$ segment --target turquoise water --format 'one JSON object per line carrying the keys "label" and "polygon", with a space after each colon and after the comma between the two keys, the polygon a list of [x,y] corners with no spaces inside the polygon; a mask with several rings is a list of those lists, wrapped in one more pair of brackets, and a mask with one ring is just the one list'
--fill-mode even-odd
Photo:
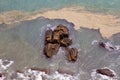
{"label": "turquoise water", "polygon": [[82,6],[89,10],[95,11],[110,12],[119,12],[120,10],[120,4],[119,6],[120,0],[33,0],[35,1],[31,0],[0,0],[0,12],[15,10],[28,11],[34,11],[48,9],[57,9],[65,7],[80,6]]}

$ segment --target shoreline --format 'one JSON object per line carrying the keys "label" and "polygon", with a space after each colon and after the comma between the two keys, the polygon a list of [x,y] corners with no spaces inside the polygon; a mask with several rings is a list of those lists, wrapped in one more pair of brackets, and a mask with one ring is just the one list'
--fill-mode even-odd
{"label": "shoreline", "polygon": [[74,28],[77,30],[81,28],[79,27],[83,27],[93,29],[100,29],[100,33],[101,32],[103,37],[107,37],[108,38],[114,34],[120,32],[120,18],[117,18],[117,16],[115,16],[108,14],[101,14],[89,12],[84,10],[84,8],[78,8],[72,7],[74,8],[65,8],[57,10],[53,10],[47,11],[40,13],[42,12],[29,13],[25,12],[15,11],[4,13],[1,15],[0,13],[0,21],[1,25],[2,23],[6,24],[10,25],[8,24],[16,23],[28,20],[32,20],[36,19],[40,17],[43,17],[51,19],[65,19],[69,22],[72,22],[75,26]]}

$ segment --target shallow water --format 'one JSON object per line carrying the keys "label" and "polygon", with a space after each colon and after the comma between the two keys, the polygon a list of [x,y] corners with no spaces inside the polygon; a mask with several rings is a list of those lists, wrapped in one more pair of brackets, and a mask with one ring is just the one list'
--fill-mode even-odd
{"label": "shallow water", "polygon": [[[78,79],[72,79],[75,80],[88,80],[92,79],[91,77],[91,73],[94,69],[107,67],[115,71],[115,72],[119,77],[120,75],[120,62],[119,64],[120,56],[120,49],[115,51],[109,51],[105,49],[98,46],[97,42],[96,42],[93,44],[94,41],[99,41],[112,42],[113,45],[120,45],[120,34],[115,34],[109,39],[103,38],[99,30],[93,29],[89,29],[81,27],[81,29],[79,30],[74,30],[74,24],[66,21],[67,20],[55,19],[49,19],[41,17],[37,19],[29,21],[25,21],[18,24],[12,26],[3,24],[0,25],[0,58],[14,61],[13,65],[10,67],[9,71],[24,70],[26,66],[27,68],[36,67],[42,69],[49,69],[51,74],[58,70],[61,71],[76,75],[78,75]],[[43,52],[44,42],[44,36],[45,32],[48,27],[53,28],[60,24],[62,24],[68,27],[70,31],[70,37],[73,41],[73,44],[70,46],[77,48],[79,52],[78,53],[78,58],[76,62],[74,63],[69,62],[66,60],[65,53],[63,48],[60,49],[57,55],[53,56],[53,58],[52,59],[48,59],[44,56]]]}
{"label": "shallow water", "polygon": [[[47,10],[53,10],[70,7],[74,8],[81,7],[85,8],[85,10],[99,13],[115,14],[116,18],[119,18],[120,12],[120,0],[33,0],[0,0],[0,54],[0,73],[5,73],[5,75],[6,79],[1,79],[1,77],[0,76],[0,80],[13,80],[13,78],[16,80],[31,80],[31,79],[27,77],[33,76],[40,77],[39,79],[32,79],[35,80],[42,80],[42,76],[47,80],[95,80],[96,76],[94,72],[95,69],[107,67],[115,72],[117,78],[115,79],[108,78],[106,79],[99,79],[102,80],[120,80],[120,33],[113,34],[109,39],[102,37],[102,36],[99,29],[93,29],[83,28],[86,26],[82,26],[79,30],[75,30],[74,27],[74,23],[69,22],[63,19],[49,19],[42,17],[39,16],[39,18],[32,20],[28,21],[27,17],[29,18],[34,17],[35,13],[42,14],[40,13]],[[67,26],[70,31],[70,37],[73,41],[73,44],[69,47],[74,47],[78,49],[78,58],[76,62],[75,63],[69,62],[66,59],[66,54],[64,48],[60,48],[58,53],[51,58],[52,59],[47,59],[43,53],[45,31],[49,28],[55,28],[55,27],[60,24],[64,24],[63,25]],[[107,49],[99,47],[98,42],[102,41],[106,43],[107,45],[111,45],[116,47],[118,48],[114,51],[113,51],[108,48]],[[9,65],[8,66],[9,68],[2,66],[2,60],[7,60],[14,61]],[[22,78],[18,79],[14,73],[18,70],[23,71]],[[40,70],[36,72],[29,70],[29,69],[34,67],[41,69]],[[49,72],[48,74],[41,71],[39,71],[42,70],[48,70]],[[119,21],[115,20],[117,21],[115,27],[116,25],[119,30],[117,23],[119,23]],[[10,25],[6,25],[7,23],[11,23]],[[91,18],[95,18],[93,17],[88,17]],[[76,12],[80,10],[78,8],[78,10]],[[20,22],[18,23],[15,22]]]}
{"label": "shallow water", "polygon": [[119,6],[120,0],[73,0],[75,1],[71,0],[49,0],[43,1],[45,0],[33,0],[35,1],[31,0],[0,0],[0,12],[10,11],[14,10],[27,11],[41,11],[45,9],[58,9],[66,7],[71,7],[76,6],[74,7],[78,6],[78,7],[80,6],[85,7],[87,10],[100,12],[117,13],[120,12],[120,4]]}

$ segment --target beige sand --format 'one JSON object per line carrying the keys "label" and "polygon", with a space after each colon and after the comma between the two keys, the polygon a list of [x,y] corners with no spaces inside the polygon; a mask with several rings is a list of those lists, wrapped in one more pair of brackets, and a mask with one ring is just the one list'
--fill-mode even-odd
{"label": "beige sand", "polygon": [[64,8],[64,9],[49,11],[42,13],[39,12],[35,13],[31,13],[31,14],[24,12],[14,11],[3,14],[0,17],[0,23],[10,24],[14,22],[19,22],[25,20],[30,20],[35,19],[42,16],[47,18],[54,19],[66,19],[66,20],[75,24],[75,29],[79,29],[80,27],[80,26],[88,28],[92,28],[96,29],[100,28],[100,30],[103,36],[105,37],[109,37],[113,34],[120,32],[120,18],[115,18],[117,17],[112,15],[106,14],[99,14],[86,11],[84,9],[76,8]]}
{"label": "beige sand", "polygon": [[93,13],[81,10],[82,11],[77,11],[77,9],[71,8],[63,8],[65,9],[50,11],[42,13],[44,14],[39,14],[31,18],[32,19],[34,19],[40,16],[41,16],[52,19],[65,19],[70,22],[73,22],[75,25],[75,29],[79,29],[81,25],[82,26],[88,28],[92,28],[96,29],[100,28],[100,30],[103,36],[105,37],[109,37],[113,34],[120,32],[120,19],[117,19],[115,16],[107,14],[101,14]]}

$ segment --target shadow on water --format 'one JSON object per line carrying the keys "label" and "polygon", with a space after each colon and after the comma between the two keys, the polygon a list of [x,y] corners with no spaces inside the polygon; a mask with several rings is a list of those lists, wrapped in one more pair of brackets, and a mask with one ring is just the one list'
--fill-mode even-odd
{"label": "shadow on water", "polygon": [[[66,21],[67,20],[55,19],[47,19],[42,17],[35,20],[27,21],[26,21],[19,24],[14,27],[8,29],[7,26],[8,25],[0,25],[0,58],[5,59],[12,60],[15,62],[14,63],[11,68],[11,69],[16,70],[20,70],[26,67],[37,67],[43,69],[49,69],[52,71],[60,70],[72,73],[79,73],[83,71],[84,73],[85,74],[80,74],[80,79],[84,80],[85,77],[83,76],[87,76],[86,79],[89,79],[90,77],[90,73],[93,69],[105,67],[109,67],[114,70],[115,70],[118,75],[120,75],[120,62],[119,64],[120,56],[120,52],[116,53],[110,52],[101,48],[96,44],[92,44],[93,41],[110,41],[117,45],[120,45],[120,33],[116,34],[113,35],[109,40],[102,37],[100,31],[95,29],[88,29],[83,27],[82,26],[80,30],[74,30],[74,24]],[[53,56],[53,58],[51,59],[46,59],[46,58],[43,53],[44,41],[44,37],[46,29],[50,27],[51,28],[53,28],[60,24],[62,24],[68,27],[70,31],[70,37],[73,41],[72,47],[76,47],[77,48],[79,52],[77,61],[74,63],[68,62],[66,59],[64,50],[61,48],[58,53],[57,55]]]}

